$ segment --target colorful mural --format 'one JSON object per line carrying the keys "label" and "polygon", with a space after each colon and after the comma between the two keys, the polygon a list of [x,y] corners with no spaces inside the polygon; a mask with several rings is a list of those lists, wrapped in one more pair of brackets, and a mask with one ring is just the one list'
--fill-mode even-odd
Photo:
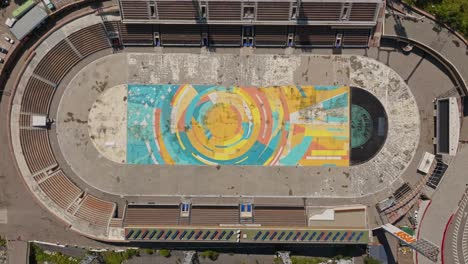
{"label": "colorful mural", "polygon": [[350,88],[346,86],[291,86],[269,87],[226,87],[214,85],[184,85],[162,84],[160,85],[128,85],[127,124],[127,164],[227,165],[336,166],[349,166],[349,98]]}

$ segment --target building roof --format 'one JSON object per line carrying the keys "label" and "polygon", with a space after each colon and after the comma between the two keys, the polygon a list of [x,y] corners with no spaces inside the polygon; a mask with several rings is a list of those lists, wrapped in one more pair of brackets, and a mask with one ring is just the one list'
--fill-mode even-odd
{"label": "building roof", "polygon": [[13,35],[19,40],[23,39],[27,35],[43,21],[48,17],[47,12],[43,9],[41,4],[38,4],[28,12],[19,19],[13,26],[10,30]]}

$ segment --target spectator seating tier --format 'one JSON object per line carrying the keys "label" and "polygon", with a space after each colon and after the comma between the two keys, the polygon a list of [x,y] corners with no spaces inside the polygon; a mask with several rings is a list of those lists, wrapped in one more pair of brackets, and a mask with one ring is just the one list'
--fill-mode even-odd
{"label": "spectator seating tier", "polygon": [[208,19],[211,20],[240,20],[241,18],[241,2],[237,1],[212,1],[208,2]]}
{"label": "spectator seating tier", "polygon": [[209,226],[213,225],[228,224],[239,224],[239,208],[236,206],[192,206],[191,213],[191,225],[209,225]]}
{"label": "spectator seating tier", "polygon": [[[35,69],[34,73],[43,78],[53,83],[58,84],[61,80],[75,64],[79,62],[80,58],[70,46],[66,40],[64,39],[55,46],[44,56]],[[93,45],[92,43],[88,43],[88,45]]]}
{"label": "spectator seating tier", "polygon": [[30,113],[43,114],[47,114],[49,109],[50,103],[53,97],[55,91],[55,87],[34,77],[31,77],[28,82],[25,89],[22,100],[21,105],[21,112]]}
{"label": "spectator seating tier", "polygon": [[352,6],[349,18],[350,21],[374,21],[374,17],[376,13],[377,5],[376,3],[353,3]]}
{"label": "spectator seating tier", "polygon": [[301,46],[313,46],[330,47],[334,46],[336,38],[336,31],[329,27],[319,26],[297,26],[295,36],[295,45],[300,47]]}
{"label": "spectator seating tier", "polygon": [[102,24],[96,24],[85,28],[71,34],[68,38],[73,45],[83,57],[89,56],[90,54],[94,53],[103,49],[110,48],[109,42],[107,37],[106,32]]}
{"label": "spectator seating tier", "polygon": [[208,37],[210,46],[241,46],[241,26],[221,25],[210,25],[209,28],[209,33]]}
{"label": "spectator seating tier", "polygon": [[340,19],[341,11],[342,7],[342,3],[338,2],[302,2],[301,7],[299,10],[299,20],[318,21],[339,21]]}
{"label": "spectator seating tier", "polygon": [[48,177],[44,178],[38,178],[39,181],[42,180],[44,181],[39,182],[39,186],[46,195],[55,203],[61,208],[66,209],[79,197],[82,192],[76,185],[69,180],[62,170],[58,170],[52,174]]}
{"label": "spectator seating tier", "polygon": [[153,33],[153,26],[146,24],[121,24],[120,27],[121,31],[120,34],[122,41],[124,45],[153,45],[154,40]]}
{"label": "spectator seating tier", "polygon": [[288,32],[287,30],[287,26],[255,26],[255,46],[279,46],[283,47],[287,45],[287,36]]}
{"label": "spectator seating tier", "polygon": [[81,201],[78,209],[75,214],[75,216],[92,224],[99,226],[103,226],[107,227],[111,218],[112,218],[115,210],[115,204],[98,198],[87,193]]}
{"label": "spectator seating tier", "polygon": [[346,29],[343,34],[343,46],[346,47],[354,46],[355,47],[366,47],[368,46],[370,30],[368,29]]}
{"label": "spectator seating tier", "polygon": [[148,1],[128,0],[121,0],[120,3],[121,7],[121,11],[123,19],[149,19],[150,17],[149,10],[150,10]]}
{"label": "spectator seating tier", "polygon": [[48,135],[47,130],[43,129],[20,129],[20,138],[21,146],[27,165],[30,170],[32,174],[34,174],[43,170],[52,168],[57,165],[57,163],[51,150]]}
{"label": "spectator seating tier", "polygon": [[177,45],[184,46],[182,45],[201,46],[201,27],[198,25],[160,25],[160,31],[161,43],[164,47],[164,45]]}
{"label": "spectator seating tier", "polygon": [[254,224],[260,224],[263,226],[306,226],[306,213],[304,207],[270,207],[256,206],[254,212]]}
{"label": "spectator seating tier", "polygon": [[262,21],[288,21],[290,16],[290,2],[258,2],[257,5],[257,20]]}
{"label": "spectator seating tier", "polygon": [[198,20],[198,10],[197,1],[156,1],[158,16],[159,19],[166,20]]}
{"label": "spectator seating tier", "polygon": [[134,205],[128,205],[126,212],[125,221],[124,226],[146,226],[169,225],[178,225],[179,222],[180,210],[179,206],[166,206]]}

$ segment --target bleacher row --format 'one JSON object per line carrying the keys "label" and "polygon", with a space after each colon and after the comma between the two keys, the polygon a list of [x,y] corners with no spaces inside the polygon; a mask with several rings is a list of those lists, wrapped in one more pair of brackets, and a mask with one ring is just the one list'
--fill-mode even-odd
{"label": "bleacher row", "polygon": [[[105,21],[107,31],[120,37],[122,45],[139,45],[186,46],[235,46],[239,47],[245,45],[287,47],[285,46],[308,47],[334,47],[336,39],[338,34],[342,34],[342,47],[367,47],[371,31],[369,28],[338,29],[327,26],[303,26],[261,25],[248,28],[249,33],[239,25],[176,25],[124,24],[119,21]],[[251,39],[253,43],[245,43],[245,39]],[[292,40],[288,41],[289,36],[293,36]]]}
{"label": "bleacher row", "polygon": [[180,213],[181,209],[178,205],[128,205],[124,220],[124,226],[128,227],[133,226],[175,226],[179,225],[183,226],[187,225],[216,226],[222,225],[253,224],[264,226],[291,226],[302,227],[307,226],[306,212],[304,207],[290,207],[268,206],[255,206],[253,215],[249,222],[242,221],[238,206],[210,206],[192,205],[189,216],[187,217],[181,217]]}
{"label": "bleacher row", "polygon": [[76,31],[61,41],[47,52],[43,58],[39,61],[26,85],[21,102],[19,121],[19,137],[24,158],[34,180],[44,195],[66,214],[73,216],[88,223],[93,226],[107,229],[116,209],[116,204],[102,200],[82,190],[70,180],[59,166],[52,151],[49,139],[48,130],[44,127],[32,127],[32,115],[47,116],[53,96],[58,85],[71,68],[84,58],[100,50],[110,47],[104,26],[99,23]]}
{"label": "bleacher row", "polygon": [[199,229],[183,228],[177,229],[169,228],[125,228],[125,239],[133,241],[153,241],[178,242],[191,241],[208,242],[212,241],[235,242],[263,242],[276,243],[280,242],[309,243],[338,243],[342,244],[357,243],[366,243],[368,239],[368,232],[359,230],[286,230],[278,229],[264,230],[248,229],[244,228],[235,230],[233,229]]}
{"label": "bleacher row", "polygon": [[[251,16],[245,16],[245,4],[240,1],[207,1],[204,14],[200,9],[199,2],[193,1],[156,1],[120,0],[120,5],[122,12],[122,18],[125,20],[173,20],[196,21],[238,21],[249,19],[256,21],[340,21],[347,18],[342,16],[343,12],[344,2],[324,2],[320,1],[314,2],[303,2],[293,13],[292,8],[296,4],[288,1],[248,1],[250,5],[255,7]],[[377,2],[362,2],[349,5],[349,21],[374,21],[374,17],[377,7]]]}

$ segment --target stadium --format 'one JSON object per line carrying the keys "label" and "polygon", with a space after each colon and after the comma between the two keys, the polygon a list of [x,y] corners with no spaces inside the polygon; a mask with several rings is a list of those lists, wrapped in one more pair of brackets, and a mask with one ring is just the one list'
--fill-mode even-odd
{"label": "stadium", "polygon": [[0,79],[4,85],[2,114],[13,168],[35,202],[77,234],[103,242],[128,244],[141,243],[216,243],[335,245],[368,245],[376,241],[373,232],[382,229],[405,242],[428,260],[441,261],[443,248],[423,235],[407,240],[394,225],[425,198],[436,195],[444,174],[459,174],[460,166],[452,171],[463,141],[467,67],[459,69],[437,49],[411,38],[386,32],[386,10],[390,10],[385,0],[332,0],[176,1],[164,0],[74,1],[50,1],[53,8],[39,1],[9,29],[16,40],[5,58]]}

